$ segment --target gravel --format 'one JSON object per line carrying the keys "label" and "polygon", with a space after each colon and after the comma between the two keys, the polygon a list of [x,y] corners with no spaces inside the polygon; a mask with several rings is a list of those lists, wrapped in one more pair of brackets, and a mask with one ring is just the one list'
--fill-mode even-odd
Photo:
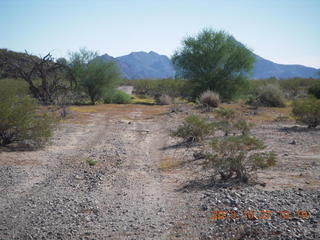
{"label": "gravel", "polygon": [[[264,138],[270,148],[282,156],[277,167],[257,174],[266,184],[265,188],[253,185],[236,185],[221,187],[196,183],[196,179],[200,178],[197,163],[164,169],[160,168],[162,161],[194,159],[191,149],[172,147],[177,141],[168,136],[169,130],[178,124],[179,114],[164,114],[149,116],[146,109],[137,105],[124,116],[113,116],[108,112],[91,114],[88,125],[63,123],[53,139],[51,145],[42,150],[27,152],[0,151],[0,239],[153,239],[320,239],[320,194],[316,179],[320,177],[316,158],[316,147],[320,139],[319,132],[297,131],[290,131],[291,125],[284,125],[288,130],[281,131],[282,127],[274,124],[258,126],[254,129],[254,134]],[[230,211],[223,219],[211,219],[215,210]],[[255,210],[256,218],[248,219],[243,215],[243,211]],[[261,210],[272,210],[270,219],[262,219]],[[279,211],[289,210],[291,214],[288,219],[281,219]],[[301,209],[309,213],[308,218],[303,218],[296,213]],[[86,161],[88,158],[96,160],[96,166],[89,166]],[[297,176],[292,186],[285,185],[293,179],[290,174]],[[238,214],[237,220],[229,216],[232,211]]]}

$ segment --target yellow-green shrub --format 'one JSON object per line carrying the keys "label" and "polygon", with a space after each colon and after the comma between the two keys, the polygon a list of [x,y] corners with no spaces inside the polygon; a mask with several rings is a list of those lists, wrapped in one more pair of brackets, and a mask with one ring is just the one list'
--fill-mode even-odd
{"label": "yellow-green shrub", "polygon": [[313,97],[308,98],[300,99],[299,99],[293,102],[292,111],[293,115],[295,116],[297,121],[307,125],[309,129],[310,128],[316,128],[320,123],[320,99],[317,99]]}
{"label": "yellow-green shrub", "polygon": [[[276,161],[276,155],[272,152],[257,152],[255,151],[261,150],[265,148],[262,141],[254,137],[247,135],[241,135],[239,136],[231,136],[219,138],[214,138],[211,143],[211,147],[212,151],[206,154],[206,167],[213,167],[220,176],[221,180],[227,180],[233,177],[237,179],[242,182],[247,182],[249,177],[249,173],[259,168],[264,168],[269,167],[275,165]],[[253,155],[251,152],[255,152]]]}
{"label": "yellow-green shrub", "polygon": [[12,82],[2,83],[0,82],[1,87],[0,88],[0,145],[4,146],[13,142],[26,141],[34,146],[40,146],[46,142],[52,134],[54,124],[54,118],[47,114],[40,113],[38,110],[38,105],[35,99],[33,99],[29,96],[24,94],[20,91],[21,89]]}
{"label": "yellow-green shrub", "polygon": [[172,131],[171,135],[177,137],[183,138],[185,141],[190,142],[196,142],[201,140],[206,136],[212,134],[214,131],[214,125],[206,119],[200,116],[196,115],[191,115],[187,117],[186,117],[183,122],[176,130]]}

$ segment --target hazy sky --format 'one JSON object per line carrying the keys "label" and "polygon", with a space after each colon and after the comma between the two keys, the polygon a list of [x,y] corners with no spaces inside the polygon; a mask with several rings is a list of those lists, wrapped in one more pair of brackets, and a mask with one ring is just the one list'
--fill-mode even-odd
{"label": "hazy sky", "polygon": [[222,0],[218,1],[210,0],[0,0],[0,48],[6,48],[18,51],[26,50],[37,55],[45,55],[50,50],[55,57],[66,56],[68,51],[74,51],[84,46],[91,50],[96,50],[101,54],[107,53],[113,56],[119,56],[127,54],[133,51],[153,51],[170,56],[181,44],[181,40],[188,35],[194,35],[206,26],[218,30],[225,30],[247,46],[260,56],[278,63],[291,64],[300,64],[320,68],[320,0]]}

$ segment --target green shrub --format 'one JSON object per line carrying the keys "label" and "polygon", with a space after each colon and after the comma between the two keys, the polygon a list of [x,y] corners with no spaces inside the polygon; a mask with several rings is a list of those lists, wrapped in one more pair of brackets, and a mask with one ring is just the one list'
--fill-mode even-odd
{"label": "green shrub", "polygon": [[308,89],[314,85],[315,83],[319,82],[319,80],[310,78],[296,78],[282,79],[270,78],[268,79],[264,79],[254,80],[250,81],[251,88],[251,92],[255,97],[255,90],[260,87],[263,87],[269,85],[279,85],[282,90],[286,98],[291,99],[296,99],[294,98],[305,96],[308,91]]}
{"label": "green shrub", "polygon": [[28,96],[20,93],[19,87],[17,87],[12,84],[6,84],[6,87],[2,83],[0,90],[0,145],[4,146],[14,142],[19,142],[24,141],[35,147],[38,147],[44,144],[49,138],[52,135],[54,123],[54,118],[47,114],[40,113],[38,105],[35,100]]}
{"label": "green shrub", "polygon": [[95,166],[98,162],[99,161],[89,158],[87,158],[86,161],[89,166]]}
{"label": "green shrub", "polygon": [[146,95],[152,97],[160,96],[163,95],[167,95],[173,98],[176,97],[184,97],[186,92],[186,82],[185,80],[177,79],[173,79],[167,78],[169,79],[162,79],[156,80],[152,79],[130,80],[130,84],[134,86],[134,93],[138,95]]}
{"label": "green shrub", "polygon": [[253,124],[246,121],[242,119],[241,119],[239,120],[238,120],[233,123],[233,127],[234,129],[239,131],[242,135],[249,135],[252,127],[253,127]]}
{"label": "green shrub", "polygon": [[217,120],[215,123],[216,128],[224,132],[227,137],[232,131],[233,129],[233,126],[236,115],[235,111],[232,109],[228,109],[221,107],[217,109],[214,112],[215,117]]}
{"label": "green shrub", "polygon": [[312,95],[318,99],[320,99],[320,81],[315,82],[310,88],[309,86],[308,93]]}
{"label": "green shrub", "polygon": [[138,95],[153,96],[154,96],[156,87],[156,82],[155,80],[141,79],[139,80],[132,80],[131,83],[134,87],[134,93]]}
{"label": "green shrub", "polygon": [[308,91],[308,89],[314,85],[315,83],[319,81],[319,80],[307,78],[289,78],[291,79],[286,79],[278,80],[278,82],[281,87],[286,94],[287,97],[293,99],[298,97],[305,96]]}
{"label": "green shrub", "polygon": [[226,137],[227,136],[232,132],[235,136],[238,132],[242,135],[248,135],[253,125],[253,124],[248,122],[243,119],[236,117],[236,112],[232,109],[228,109],[221,107],[220,107],[214,111],[215,117],[218,120],[214,123],[216,127],[216,128],[224,132]]}
{"label": "green shrub", "polygon": [[229,109],[221,107],[219,108],[217,108],[214,112],[215,116],[218,120],[222,120],[229,121],[235,119],[236,115],[236,113],[233,109]]}
{"label": "green shrub", "polygon": [[208,90],[201,94],[199,99],[200,103],[206,106],[212,107],[215,108],[219,106],[220,102],[220,98],[218,93]]}
{"label": "green shrub", "polygon": [[[217,174],[219,174],[222,180],[227,180],[233,177],[237,179],[242,182],[247,182],[249,177],[249,173],[259,168],[263,168],[275,165],[275,154],[272,152],[257,153],[256,151],[264,149],[265,147],[262,142],[262,141],[254,137],[246,135],[241,136],[232,136],[220,138],[215,138],[211,143],[212,152],[206,154],[206,166],[215,168]],[[251,152],[256,152],[252,154]]]}
{"label": "green shrub", "polygon": [[295,116],[297,121],[307,125],[309,129],[310,128],[316,128],[320,123],[320,99],[317,99],[313,97],[308,98],[300,99],[299,99],[293,102],[293,106],[292,111],[293,115]]}
{"label": "green shrub", "polygon": [[257,87],[248,102],[249,104],[258,106],[271,107],[284,107],[286,106],[285,101],[284,94],[282,90],[279,85],[273,84],[267,84],[269,85],[261,86]]}
{"label": "green shrub", "polygon": [[124,104],[128,104],[131,103],[132,99],[132,97],[128,94],[122,91],[118,90],[113,90],[115,91],[110,91],[105,94],[104,99],[104,103]]}
{"label": "green shrub", "polygon": [[202,140],[206,136],[214,133],[214,125],[211,123],[206,119],[200,116],[196,115],[191,115],[187,117],[186,117],[183,122],[181,126],[180,126],[174,131],[172,131],[171,136],[179,137],[184,139],[187,142],[196,142]]}

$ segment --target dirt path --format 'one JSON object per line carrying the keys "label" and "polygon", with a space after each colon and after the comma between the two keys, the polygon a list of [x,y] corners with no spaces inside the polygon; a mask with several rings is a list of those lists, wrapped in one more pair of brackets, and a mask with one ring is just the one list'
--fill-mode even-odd
{"label": "dirt path", "polygon": [[[190,205],[190,199],[196,197],[191,194],[187,195],[176,190],[181,187],[178,180],[181,176],[181,172],[173,173],[162,172],[159,167],[164,153],[162,149],[168,145],[168,116],[160,114],[163,110],[149,113],[151,107],[140,106],[116,114],[107,110],[90,115],[90,123],[84,125],[64,124],[54,138],[52,145],[41,151],[29,152],[0,152],[1,189],[0,206],[0,239],[178,239],[198,239],[205,228],[201,225],[201,221],[208,222],[206,215],[196,207]],[[86,162],[88,158],[97,160],[99,164],[90,168]]]}
{"label": "dirt path", "polygon": [[[35,151],[0,151],[0,240],[24,239],[95,239],[235,239],[319,239],[320,235],[319,150],[319,131],[303,131],[291,126],[270,124],[260,125],[253,129],[253,134],[266,142],[269,148],[279,155],[277,166],[260,172],[259,178],[266,182],[266,186],[236,185],[215,186],[209,178],[210,170],[204,171],[200,163],[194,159],[193,150],[176,144],[180,141],[169,137],[169,130],[178,125],[189,110],[175,114],[168,114],[167,107],[138,105],[130,105],[105,105],[74,107],[70,118],[61,123],[61,127],[57,130],[51,144],[43,150]],[[260,219],[248,220],[241,213],[253,208],[257,214],[263,209],[267,209],[274,213],[271,219]],[[210,220],[210,209],[236,211],[239,218],[227,218],[217,221]],[[276,213],[285,209],[293,213],[303,209],[311,215],[305,219],[294,216],[288,220],[280,218]],[[88,166],[87,159],[98,161],[95,166]]]}

